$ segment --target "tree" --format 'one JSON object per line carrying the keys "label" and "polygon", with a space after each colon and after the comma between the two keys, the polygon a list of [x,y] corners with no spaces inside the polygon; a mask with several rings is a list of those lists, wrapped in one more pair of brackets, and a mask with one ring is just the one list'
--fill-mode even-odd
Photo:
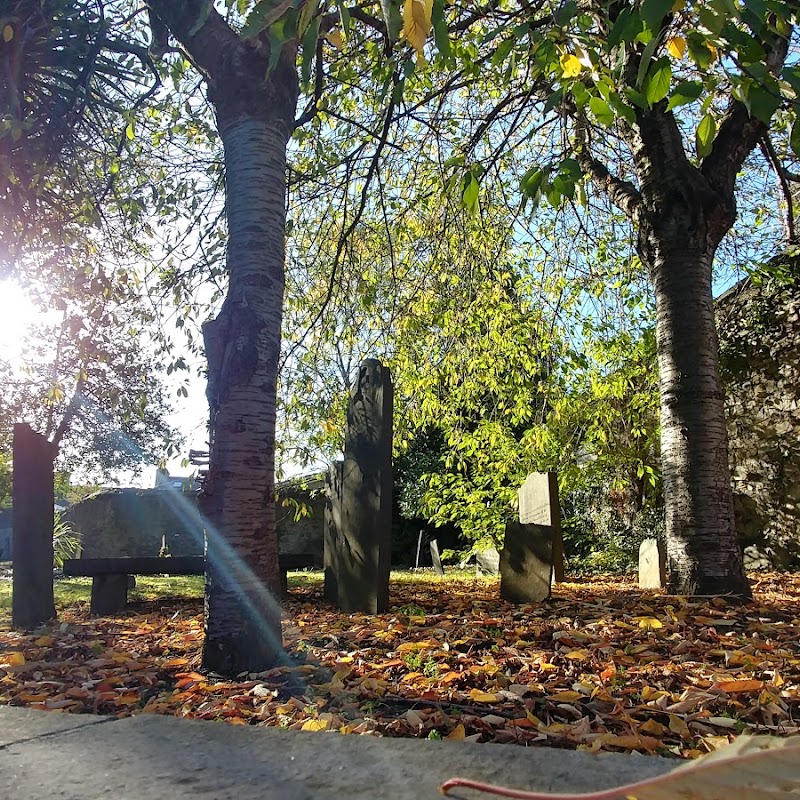
{"label": "tree", "polygon": [[0,203],[4,216],[0,231],[0,278],[19,270],[19,262],[34,249],[57,260],[70,239],[98,220],[99,211],[119,171],[121,154],[133,136],[132,115],[153,93],[159,84],[144,47],[114,30],[114,8],[93,0],[11,0],[0,11]]}
{"label": "tree", "polygon": [[[736,220],[736,181],[750,153],[766,138],[772,121],[788,135],[792,100],[800,86],[800,70],[787,56],[795,35],[797,5],[779,0],[757,3],[648,0],[602,4],[589,1],[567,3],[553,10],[552,25],[526,7],[495,14],[499,24],[487,34],[495,76],[504,90],[494,109],[507,125],[512,110],[536,99],[536,130],[546,128],[540,114],[556,113],[550,124],[561,150],[552,160],[532,166],[521,182],[521,192],[534,202],[545,197],[552,205],[589,199],[582,182],[587,179],[628,216],[637,233],[637,251],[652,280],[656,302],[656,329],[661,401],[661,450],[666,508],[667,544],[672,590],[683,593],[750,595],[735,533],[711,288],[712,264],[719,245]],[[795,121],[790,142],[800,147],[800,127]]]}
{"label": "tree", "polygon": [[201,502],[208,527],[208,563],[206,589],[206,624],[203,666],[227,674],[264,669],[280,659],[279,577],[275,525],[274,474],[275,402],[282,308],[285,212],[286,146],[293,129],[299,87],[295,64],[297,42],[272,42],[266,33],[245,41],[209,3],[192,0],[181,2],[148,0],[154,42],[162,41],[167,30],[183,46],[205,79],[225,154],[228,291],[219,315],[204,326],[211,427],[210,464]]}

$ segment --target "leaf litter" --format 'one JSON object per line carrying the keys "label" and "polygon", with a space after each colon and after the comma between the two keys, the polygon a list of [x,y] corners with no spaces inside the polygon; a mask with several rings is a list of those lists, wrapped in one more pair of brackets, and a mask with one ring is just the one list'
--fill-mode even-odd
{"label": "leaf litter", "polygon": [[59,622],[30,634],[10,630],[10,620],[0,618],[0,703],[63,712],[121,716],[150,713],[310,731],[547,746],[595,751],[631,751],[694,759],[725,746],[740,733],[791,736],[800,733],[800,575],[772,574],[753,576],[755,601],[742,607],[721,598],[684,598],[639,590],[634,583],[616,577],[559,584],[549,602],[518,607],[500,600],[497,581],[465,580],[391,584],[391,610],[384,615],[342,614],[323,600],[320,584],[294,589],[284,607],[284,638],[288,665],[231,680],[201,672],[202,600],[175,599],[133,604],[119,616],[92,619],[85,603],[63,611]]}

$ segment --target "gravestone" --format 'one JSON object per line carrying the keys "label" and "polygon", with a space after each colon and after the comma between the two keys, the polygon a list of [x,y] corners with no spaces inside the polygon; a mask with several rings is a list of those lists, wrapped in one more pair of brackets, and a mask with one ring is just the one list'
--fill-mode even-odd
{"label": "gravestone", "polygon": [[516,521],[506,523],[504,547],[500,553],[500,597],[512,603],[536,603],[549,598],[552,582],[554,530],[550,525],[526,524]]}
{"label": "gravestone", "polygon": [[341,477],[338,520],[330,514],[336,530],[332,533],[326,529],[326,573],[331,575],[326,590],[344,612],[380,613],[388,608],[392,513],[392,462],[393,391],[389,369],[376,359],[367,359],[361,364],[349,401]]}
{"label": "gravestone", "polygon": [[476,576],[489,575],[496,575],[499,573],[500,561],[500,553],[495,547],[491,547],[484,550],[480,551],[475,554],[476,564]]}
{"label": "gravestone", "polygon": [[662,589],[666,584],[666,554],[663,546],[656,538],[649,538],[642,541],[639,551],[639,587],[645,589]]}
{"label": "gravestone", "polygon": [[432,561],[433,570],[438,576],[443,576],[444,572],[438,547],[438,541],[434,538],[430,543],[430,550]]}
{"label": "gravestone", "polygon": [[17,628],[32,629],[54,617],[53,572],[54,493],[53,474],[53,462],[58,449],[44,437],[36,433],[26,424],[15,424],[13,430],[13,556],[12,623]]}
{"label": "gravestone", "polygon": [[524,524],[552,527],[553,581],[558,582],[564,581],[564,553],[557,476],[555,472],[529,474],[518,492],[519,506],[519,521]]}

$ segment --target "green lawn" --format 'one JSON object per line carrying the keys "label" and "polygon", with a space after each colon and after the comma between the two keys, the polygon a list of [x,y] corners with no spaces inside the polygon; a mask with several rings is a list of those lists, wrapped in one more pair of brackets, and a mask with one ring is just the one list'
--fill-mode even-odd
{"label": "green lawn", "polygon": [[[202,598],[205,579],[201,576],[137,576],[135,589],[128,594],[131,601],[152,600],[168,597]],[[91,578],[62,578],[54,580],[54,594],[57,609],[74,607],[82,603],[88,604],[90,598]],[[441,579],[431,570],[397,570],[391,572],[391,582],[396,583],[434,583]],[[288,576],[289,587],[304,587],[322,584],[323,576],[322,571],[289,571]],[[0,579],[0,613],[11,613],[12,580]],[[451,569],[446,570],[448,579],[474,579],[474,571]]]}

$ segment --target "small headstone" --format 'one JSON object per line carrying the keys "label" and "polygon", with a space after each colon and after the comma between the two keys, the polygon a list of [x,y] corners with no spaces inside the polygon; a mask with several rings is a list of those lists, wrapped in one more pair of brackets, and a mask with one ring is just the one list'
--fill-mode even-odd
{"label": "small headstone", "polygon": [[441,561],[438,545],[438,541],[435,539],[430,542],[430,551],[434,573],[440,576],[444,576],[444,570]]}
{"label": "small headstone", "polygon": [[352,389],[348,409],[341,480],[340,511],[331,555],[325,559],[332,572],[331,585],[336,585],[336,603],[344,612],[380,613],[388,609],[393,487],[392,460],[393,392],[389,369],[375,359],[367,359],[360,365],[357,380]]}
{"label": "small headstone", "polygon": [[500,566],[500,554],[495,547],[491,547],[482,551],[477,552],[475,556],[476,562],[476,573],[478,576],[485,575],[498,575]]}
{"label": "small headstone", "polygon": [[34,432],[28,424],[14,424],[13,431],[13,501],[14,514],[12,538],[13,547],[12,624],[18,628],[32,629],[54,617],[53,568],[54,501],[53,462],[58,449],[43,436]]}
{"label": "small headstone", "polygon": [[639,551],[639,587],[645,589],[662,589],[666,584],[666,554],[663,546],[656,538],[649,538],[642,541]]}
{"label": "small headstone", "polygon": [[561,514],[559,501],[557,476],[555,472],[529,474],[518,492],[520,523],[553,527],[553,580],[559,582],[564,580],[564,551],[561,527]]}
{"label": "small headstone", "polygon": [[500,594],[503,599],[515,603],[537,603],[549,598],[552,584],[554,531],[550,525],[527,524],[511,521],[506,524],[504,548],[500,553]]}

